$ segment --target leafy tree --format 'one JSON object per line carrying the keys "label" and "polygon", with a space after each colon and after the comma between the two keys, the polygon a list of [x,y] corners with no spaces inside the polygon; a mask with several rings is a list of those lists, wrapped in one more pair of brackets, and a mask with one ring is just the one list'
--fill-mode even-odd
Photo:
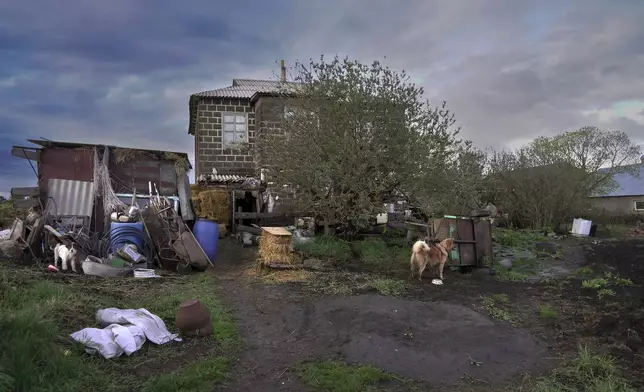
{"label": "leafy tree", "polygon": [[577,131],[567,132],[551,137],[539,137],[526,146],[515,151],[507,151],[495,152],[490,159],[490,170],[488,195],[505,211],[510,214],[515,225],[535,227],[554,226],[571,220],[574,215],[586,210],[590,205],[589,196],[605,194],[616,188],[612,177],[617,173],[624,172],[635,173],[636,167],[628,164],[636,161],[641,154],[641,148],[633,144],[624,132],[602,130],[596,127],[584,127]]}
{"label": "leafy tree", "polygon": [[260,162],[269,168],[274,181],[292,186],[296,193],[296,202],[300,211],[308,211],[327,221],[337,223],[352,231],[366,224],[366,218],[383,211],[383,197],[400,192],[414,194],[419,192],[418,182],[429,178],[444,167],[444,162],[455,153],[458,146],[453,116],[444,105],[435,108],[422,98],[423,89],[415,86],[404,72],[395,72],[377,61],[369,65],[336,56],[333,60],[295,64],[295,84],[289,84],[282,92],[287,113],[273,131],[262,134],[256,147]]}

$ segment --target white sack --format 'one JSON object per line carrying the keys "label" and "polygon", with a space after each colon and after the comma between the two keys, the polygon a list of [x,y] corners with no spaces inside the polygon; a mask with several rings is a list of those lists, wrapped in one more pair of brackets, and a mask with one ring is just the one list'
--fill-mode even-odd
{"label": "white sack", "polygon": [[96,317],[98,322],[102,326],[113,324],[132,324],[142,329],[147,339],[156,344],[164,344],[173,341],[181,341],[177,334],[171,334],[167,329],[164,322],[157,316],[144,309],[129,309],[107,308],[98,310]]}
{"label": "white sack", "polygon": [[130,355],[141,348],[146,339],[145,335],[142,329],[134,325],[123,326],[116,324],[112,324],[102,329],[94,328],[86,328],[72,334],[72,339],[84,345],[86,353],[93,354],[100,353],[104,358],[109,359],[121,356],[123,354]]}
{"label": "white sack", "polygon": [[99,353],[107,359],[118,357],[124,354],[129,355],[140,349],[147,339],[156,344],[163,344],[173,341],[181,341],[177,334],[172,334],[167,330],[163,321],[157,316],[144,309],[128,309],[108,308],[98,310],[96,317],[103,329],[93,328],[86,328],[71,334],[72,339],[84,345],[88,353],[92,354]]}

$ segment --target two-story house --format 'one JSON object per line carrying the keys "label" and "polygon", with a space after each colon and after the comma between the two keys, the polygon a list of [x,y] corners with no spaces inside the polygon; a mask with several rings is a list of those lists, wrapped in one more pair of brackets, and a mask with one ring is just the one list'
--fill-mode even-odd
{"label": "two-story house", "polygon": [[[280,98],[284,91],[284,87],[297,86],[292,82],[286,82],[286,70],[282,64],[281,80],[233,79],[231,86],[192,94],[189,103],[189,133],[195,137],[195,178],[198,179],[204,175],[216,173],[229,178],[260,177],[260,173],[266,165],[256,153],[254,148],[261,140],[261,135],[269,130],[279,128],[281,119],[284,113],[284,100]],[[270,182],[271,173],[269,169],[266,174],[269,189],[273,195],[280,194],[284,203],[284,195],[279,186]]]}

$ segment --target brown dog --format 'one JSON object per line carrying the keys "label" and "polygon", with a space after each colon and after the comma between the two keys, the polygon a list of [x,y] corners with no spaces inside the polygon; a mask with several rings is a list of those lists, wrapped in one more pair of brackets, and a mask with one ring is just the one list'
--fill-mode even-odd
{"label": "brown dog", "polygon": [[413,277],[416,270],[418,271],[420,281],[422,282],[422,275],[425,269],[428,265],[434,269],[438,266],[440,279],[443,280],[443,269],[448,257],[454,246],[454,242],[452,238],[447,238],[436,244],[429,245],[424,241],[418,241],[412,246],[411,267],[411,276]]}

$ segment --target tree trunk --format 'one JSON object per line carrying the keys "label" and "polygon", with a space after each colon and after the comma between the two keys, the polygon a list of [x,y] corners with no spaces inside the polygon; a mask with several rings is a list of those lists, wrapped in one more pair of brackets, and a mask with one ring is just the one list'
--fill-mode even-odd
{"label": "tree trunk", "polygon": [[325,235],[329,235],[331,234],[330,230],[329,221],[330,223],[330,218],[327,216],[325,216],[324,219],[324,233]]}

